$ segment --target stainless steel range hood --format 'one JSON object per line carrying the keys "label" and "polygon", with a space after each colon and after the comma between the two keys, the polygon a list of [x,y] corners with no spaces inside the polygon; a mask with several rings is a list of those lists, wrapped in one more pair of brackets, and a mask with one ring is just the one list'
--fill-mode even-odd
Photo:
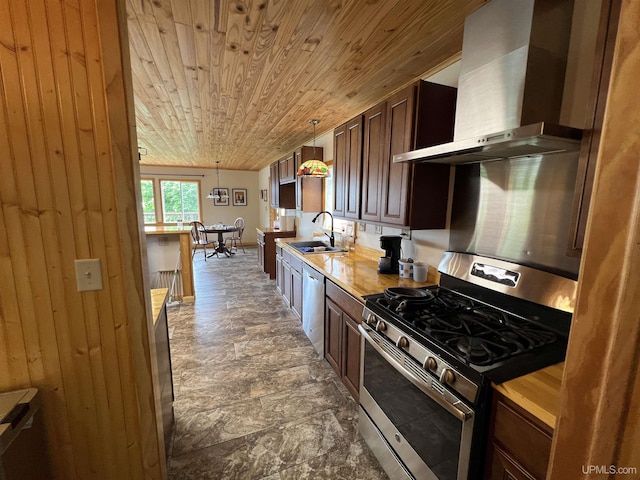
{"label": "stainless steel range hood", "polygon": [[395,155],[393,162],[409,161],[457,164],[574,151],[579,150],[582,130],[559,125],[574,0],[493,0],[465,19],[463,46],[453,142]]}
{"label": "stainless steel range hood", "polygon": [[569,127],[539,123],[520,127],[489,135],[465,139],[396,155],[392,158],[394,162],[417,161],[454,164],[469,163],[526,156],[578,151],[582,134],[581,130]]}

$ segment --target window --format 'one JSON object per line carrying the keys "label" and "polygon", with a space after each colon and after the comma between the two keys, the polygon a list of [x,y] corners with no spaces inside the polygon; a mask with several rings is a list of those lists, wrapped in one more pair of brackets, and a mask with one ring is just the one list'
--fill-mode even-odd
{"label": "window", "polygon": [[154,181],[151,179],[141,179],[141,186],[142,204],[144,224],[153,224],[157,222],[157,217],[155,207],[155,200]]}
{"label": "window", "polygon": [[164,223],[176,223],[181,220],[186,223],[200,219],[200,186],[199,182],[174,180],[161,180],[160,182]]}

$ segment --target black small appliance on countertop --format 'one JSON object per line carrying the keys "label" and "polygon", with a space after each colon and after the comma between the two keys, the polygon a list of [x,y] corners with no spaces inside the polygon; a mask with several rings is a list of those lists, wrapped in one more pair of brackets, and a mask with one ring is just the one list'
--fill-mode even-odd
{"label": "black small appliance on countertop", "polygon": [[399,263],[402,237],[400,236],[387,235],[387,236],[380,236],[380,243],[381,247],[386,253],[384,257],[380,257],[378,272],[383,273],[397,274],[399,270]]}

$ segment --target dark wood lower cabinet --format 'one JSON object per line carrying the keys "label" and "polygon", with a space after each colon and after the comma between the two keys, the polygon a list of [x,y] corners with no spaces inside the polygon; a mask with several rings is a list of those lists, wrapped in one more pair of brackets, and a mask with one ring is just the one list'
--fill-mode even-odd
{"label": "dark wood lower cabinet", "polygon": [[354,298],[332,282],[327,279],[326,286],[325,331],[325,357],[355,400],[359,401],[360,365],[360,355],[361,351],[359,326],[363,305]]}
{"label": "dark wood lower cabinet", "polygon": [[497,392],[494,392],[494,397],[492,403],[492,415],[485,469],[485,480],[506,480],[513,479],[520,480],[545,479],[549,462],[553,430],[545,424]]}
{"label": "dark wood lower cabinet", "polygon": [[297,236],[295,231],[275,231],[269,228],[263,229],[258,228],[257,231],[258,257],[258,261],[264,272],[269,274],[271,279],[276,279],[276,238],[288,238]]}

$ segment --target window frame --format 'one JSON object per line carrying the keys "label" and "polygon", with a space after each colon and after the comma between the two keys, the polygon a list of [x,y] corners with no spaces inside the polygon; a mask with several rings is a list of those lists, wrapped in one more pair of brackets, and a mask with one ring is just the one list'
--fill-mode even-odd
{"label": "window frame", "polygon": [[201,180],[198,179],[194,180],[188,180],[177,177],[171,177],[167,178],[157,178],[158,183],[159,197],[158,196],[159,204],[159,208],[161,216],[162,221],[159,225],[177,225],[177,221],[175,222],[166,222],[165,219],[164,204],[162,194],[163,196],[162,182],[170,182],[191,183],[195,183],[197,187],[198,211],[198,221],[202,221],[203,216],[202,215],[201,187]]}
{"label": "window frame", "polygon": [[153,226],[160,225],[159,219],[162,218],[158,214],[159,210],[158,205],[158,186],[156,182],[157,178],[151,177],[145,177],[141,176],[140,181],[141,197],[142,195],[142,181],[150,181],[152,185],[153,193],[153,199],[155,222],[151,223],[146,223],[144,220],[144,210],[142,211],[143,219],[143,225]]}

